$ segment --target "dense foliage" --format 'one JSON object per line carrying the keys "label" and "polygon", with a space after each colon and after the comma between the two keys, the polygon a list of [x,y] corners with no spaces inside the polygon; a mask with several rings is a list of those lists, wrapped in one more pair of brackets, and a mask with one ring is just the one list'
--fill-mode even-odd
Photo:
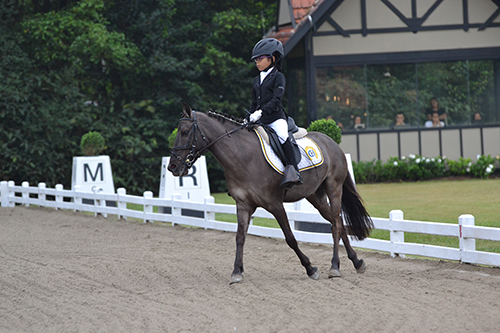
{"label": "dense foliage", "polygon": [[253,45],[275,21],[276,1],[130,0],[115,1],[93,0],[36,0],[28,1],[6,0],[0,3],[0,115],[0,180],[29,181],[33,184],[44,181],[49,187],[61,182],[68,189],[71,183],[72,157],[81,154],[79,145],[82,135],[90,131],[102,133],[107,145],[106,154],[110,156],[116,187],[125,187],[130,194],[159,189],[162,156],[169,155],[168,136],[177,125],[182,106],[180,101],[187,101],[196,109],[207,110],[211,108],[241,116],[249,104],[254,66],[248,60]]}

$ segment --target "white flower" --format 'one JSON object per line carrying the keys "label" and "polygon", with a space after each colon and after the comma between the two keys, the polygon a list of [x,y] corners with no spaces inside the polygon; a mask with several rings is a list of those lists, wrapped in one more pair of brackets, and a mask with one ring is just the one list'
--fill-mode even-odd
{"label": "white flower", "polygon": [[410,159],[414,159],[416,156],[414,154],[410,154],[409,157]]}
{"label": "white flower", "polygon": [[469,162],[468,165],[469,168],[472,164],[472,162]]}
{"label": "white flower", "polygon": [[439,163],[442,163],[442,161],[440,157],[438,160]]}
{"label": "white flower", "polygon": [[421,159],[419,158],[418,157],[415,161],[417,164],[420,163]]}
{"label": "white flower", "polygon": [[488,167],[489,168],[493,169],[494,168],[493,164],[489,164]]}
{"label": "white flower", "polygon": [[400,159],[405,160],[406,160],[406,156],[404,156]]}
{"label": "white flower", "polygon": [[427,158],[425,161],[427,162],[425,163],[429,163],[430,161],[431,160]]}
{"label": "white flower", "polygon": [[398,164],[397,160],[396,162],[395,160],[393,164],[395,165],[393,166],[395,166],[399,165]]}
{"label": "white flower", "polygon": [[466,170],[467,174],[468,173],[470,172],[470,168],[468,167]]}
{"label": "white flower", "polygon": [[477,157],[478,161],[481,157],[481,155],[478,154]]}
{"label": "white flower", "polygon": [[492,172],[492,168],[491,168],[488,166],[485,171],[487,172],[485,173],[491,173]]}
{"label": "white flower", "polygon": [[435,160],[435,158],[431,158],[431,161],[434,162]]}

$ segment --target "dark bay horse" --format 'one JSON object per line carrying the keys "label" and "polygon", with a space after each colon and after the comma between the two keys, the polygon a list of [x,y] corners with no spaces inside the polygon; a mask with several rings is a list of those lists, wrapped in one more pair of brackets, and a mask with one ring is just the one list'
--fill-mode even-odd
{"label": "dark bay horse", "polygon": [[271,168],[263,155],[257,135],[252,131],[247,130],[242,123],[215,112],[206,113],[194,111],[184,102],[183,117],[179,122],[178,131],[168,168],[174,176],[182,176],[187,174],[188,170],[198,157],[207,150],[212,152],[224,169],[229,193],[236,201],[238,226],[236,237],[236,255],[230,283],[240,282],[243,278],[243,248],[251,217],[257,207],[262,207],[274,215],[284,234],[286,242],[296,253],[310,278],[319,279],[318,267],[313,267],[308,257],[299,249],[298,244],[291,230],[283,202],[293,202],[306,198],[331,225],[333,240],[333,256],[328,277],[340,277],[339,242],[341,237],[348,255],[358,273],[363,273],[366,268],[364,261],[358,258],[350,244],[346,229],[343,224],[342,217],[346,220],[349,232],[359,240],[366,238],[373,227],[373,223],[366,210],[349,175],[345,155],[338,145],[329,136],[316,132],[309,132],[308,135],[322,150],[324,161],[320,166],[302,172],[303,185],[295,186],[288,190],[280,189],[281,175]]}

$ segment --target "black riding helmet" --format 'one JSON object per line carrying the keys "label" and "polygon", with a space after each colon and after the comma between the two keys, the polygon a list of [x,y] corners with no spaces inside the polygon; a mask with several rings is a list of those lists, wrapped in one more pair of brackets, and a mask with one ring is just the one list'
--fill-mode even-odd
{"label": "black riding helmet", "polygon": [[266,38],[259,41],[254,47],[252,52],[252,56],[251,61],[260,56],[270,55],[274,55],[277,60],[284,56],[284,49],[282,44],[279,40],[272,38]]}

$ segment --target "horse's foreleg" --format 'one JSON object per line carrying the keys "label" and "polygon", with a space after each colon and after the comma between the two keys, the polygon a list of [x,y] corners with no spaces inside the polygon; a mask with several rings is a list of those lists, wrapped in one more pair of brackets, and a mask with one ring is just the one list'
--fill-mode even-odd
{"label": "horse's foreleg", "polygon": [[298,244],[291,230],[288,219],[285,211],[283,207],[279,212],[274,214],[284,234],[286,242],[290,248],[292,248],[298,257],[301,263],[306,270],[307,274],[310,278],[315,280],[319,279],[319,271],[317,267],[313,267],[308,257],[299,249]]}
{"label": "horse's foreleg", "polygon": [[243,280],[243,252],[245,240],[248,229],[251,216],[256,209],[243,208],[237,205],[237,212],[238,226],[236,236],[236,253],[234,265],[234,269],[231,275],[230,284],[239,282]]}

